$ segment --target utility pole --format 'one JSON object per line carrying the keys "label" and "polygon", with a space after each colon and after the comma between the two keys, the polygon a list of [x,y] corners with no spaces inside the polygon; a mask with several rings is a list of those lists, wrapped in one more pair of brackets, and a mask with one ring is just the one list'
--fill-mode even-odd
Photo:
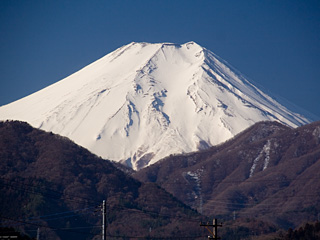
{"label": "utility pole", "polygon": [[[217,221],[217,219],[214,219],[212,224],[208,223],[200,223],[200,226],[204,226],[212,235],[213,236],[208,236],[208,239],[214,239],[216,240],[221,238],[217,236],[219,235],[218,234],[217,231],[218,227],[222,227],[222,224],[218,224]],[[213,227],[213,229],[212,230],[208,227]]]}
{"label": "utility pole", "polygon": [[40,228],[37,228],[37,235],[36,240],[39,240],[40,238]]}
{"label": "utility pole", "polygon": [[107,227],[106,220],[106,202],[107,201],[103,200],[102,209],[102,240],[106,240],[106,225]]}

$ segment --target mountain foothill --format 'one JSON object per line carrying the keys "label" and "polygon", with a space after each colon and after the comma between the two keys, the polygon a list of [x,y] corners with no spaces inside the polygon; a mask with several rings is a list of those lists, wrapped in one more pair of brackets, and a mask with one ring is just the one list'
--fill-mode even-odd
{"label": "mountain foothill", "polygon": [[41,228],[43,236],[54,239],[99,239],[101,220],[101,202],[106,199],[108,212],[108,236],[128,238],[141,237],[153,239],[161,238],[189,237],[201,240],[207,233],[199,226],[200,221],[211,221],[216,218],[225,223],[219,233],[225,239],[233,239],[237,236],[247,237],[253,234],[279,237],[281,229],[296,228],[307,222],[317,221],[320,199],[319,173],[320,163],[320,122],[316,122],[294,129],[275,122],[259,122],[225,143],[205,150],[186,154],[168,156],[157,163],[138,171],[134,171],[116,162],[112,162],[98,157],[65,137],[31,127],[27,123],[16,121],[0,122],[1,190],[1,223],[5,226],[11,225],[28,234],[34,233],[34,229]]}

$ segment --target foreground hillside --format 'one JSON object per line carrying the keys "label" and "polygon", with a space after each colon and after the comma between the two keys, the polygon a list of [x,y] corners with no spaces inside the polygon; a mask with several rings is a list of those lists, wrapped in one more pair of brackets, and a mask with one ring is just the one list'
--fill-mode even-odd
{"label": "foreground hillside", "polygon": [[[39,227],[41,239],[101,239],[101,202],[105,199],[107,203],[107,237],[111,239],[201,239],[209,233],[198,225],[201,220],[211,220],[216,217],[224,226],[218,231],[222,239],[244,239],[249,236],[269,234],[267,238],[254,239],[288,239],[296,233],[292,230],[279,236],[278,228],[299,227],[309,221],[314,222],[318,217],[320,197],[319,177],[320,141],[320,121],[293,130],[276,122],[264,122],[254,125],[226,143],[208,150],[185,155],[171,156],[149,167],[134,173],[136,180],[129,176],[131,172],[124,167],[101,159],[64,137],[33,128],[25,122],[0,122],[0,209],[1,227],[12,227],[34,238]],[[187,205],[199,211],[203,216],[190,209]],[[309,228],[305,227],[306,235]],[[300,229],[297,234],[302,236]],[[173,195],[168,194],[164,188]]]}
{"label": "foreground hillside", "polygon": [[142,183],[134,179],[115,167],[111,162],[100,159],[85,149],[75,144],[66,138],[34,128],[24,122],[0,122],[0,217],[2,227],[13,227],[32,236],[36,236],[36,232],[39,227],[41,239],[101,239],[101,203],[105,199],[107,203],[107,236],[115,238],[156,237],[189,236],[197,240],[197,236],[204,236],[199,227],[200,218],[198,214],[163,190],[152,183]]}
{"label": "foreground hillside", "polygon": [[320,121],[294,129],[285,126],[275,122],[260,122],[239,134],[231,140],[223,144],[204,151],[183,155],[171,156],[134,174],[136,178],[144,182],[155,182],[182,201],[205,215],[218,217],[222,220],[253,218],[259,220],[270,222],[277,226],[285,228],[298,226],[303,223],[317,220],[320,208]]}

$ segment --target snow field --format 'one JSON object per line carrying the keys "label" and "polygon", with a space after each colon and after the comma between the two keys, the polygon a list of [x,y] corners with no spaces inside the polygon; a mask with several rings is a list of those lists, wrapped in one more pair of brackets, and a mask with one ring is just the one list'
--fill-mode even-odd
{"label": "snow field", "polygon": [[293,127],[307,123],[307,119],[290,111],[266,95],[225,62],[211,52],[195,43],[191,42],[182,45],[167,43],[150,44],[133,42],[116,50],[68,77],[33,94],[0,108],[0,119],[12,119],[26,121],[36,127],[68,137],[77,143],[87,148],[94,153],[107,159],[124,162],[136,169],[149,165],[168,155],[193,151],[224,142],[238,133],[256,122],[267,120],[278,121]]}

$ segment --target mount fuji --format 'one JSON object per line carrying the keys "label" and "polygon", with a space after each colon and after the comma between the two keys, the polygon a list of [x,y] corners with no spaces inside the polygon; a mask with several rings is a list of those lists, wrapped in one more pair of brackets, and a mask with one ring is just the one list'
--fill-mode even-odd
{"label": "mount fuji", "polygon": [[9,119],[25,121],[38,128],[65,136],[94,153],[104,158],[124,163],[137,170],[153,163],[171,154],[185,153],[202,149],[224,142],[255,123],[261,121],[277,121],[289,126],[295,127],[308,123],[308,119],[289,110],[253,85],[240,73],[213,53],[193,42],[180,45],[169,43],[137,43],[133,42],[114,51],[66,78],[37,92],[0,108],[0,119],[5,120]]}

